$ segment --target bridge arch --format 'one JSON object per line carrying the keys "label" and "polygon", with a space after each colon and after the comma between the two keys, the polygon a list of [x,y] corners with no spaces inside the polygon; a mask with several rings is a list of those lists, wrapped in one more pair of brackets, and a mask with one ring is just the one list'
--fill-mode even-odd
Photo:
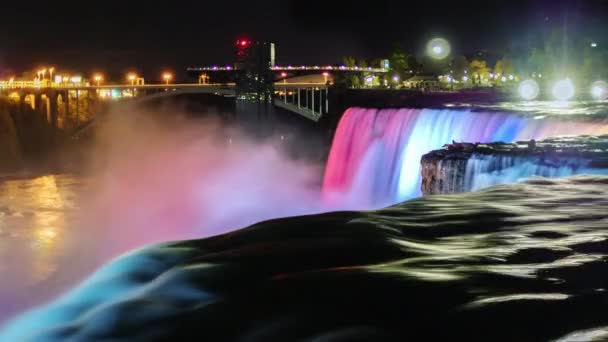
{"label": "bridge arch", "polygon": [[67,127],[68,113],[68,97],[64,95],[66,94],[60,93],[58,93],[56,98],[57,104],[57,128],[63,129]]}
{"label": "bridge arch", "polygon": [[20,104],[22,100],[22,96],[19,92],[15,91],[8,94],[8,99],[9,103],[13,104],[18,105]]}
{"label": "bridge arch", "polygon": [[36,110],[36,95],[32,93],[28,93],[30,94],[25,94],[24,98],[23,96],[22,104],[27,105],[33,110]]}

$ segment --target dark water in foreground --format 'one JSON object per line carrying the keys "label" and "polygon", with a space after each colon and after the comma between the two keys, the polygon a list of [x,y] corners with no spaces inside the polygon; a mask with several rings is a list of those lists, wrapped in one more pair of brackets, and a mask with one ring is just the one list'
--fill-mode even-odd
{"label": "dark water in foreground", "polygon": [[608,332],[608,177],[597,176],[555,180],[540,179],[521,184],[498,187],[476,193],[432,197],[411,201],[379,211],[334,213],[269,221],[230,234],[202,240],[163,244],[140,250],[104,267],[80,287],[53,304],[22,318],[0,334],[1,341],[34,340],[198,339],[214,341],[233,340],[262,341],[312,340],[317,341],[371,340],[530,341],[606,341]]}

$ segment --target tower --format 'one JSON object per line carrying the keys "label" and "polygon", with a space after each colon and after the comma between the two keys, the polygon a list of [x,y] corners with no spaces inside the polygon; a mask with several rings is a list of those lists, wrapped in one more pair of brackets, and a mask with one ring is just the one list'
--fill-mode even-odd
{"label": "tower", "polygon": [[275,64],[275,47],[274,43],[254,41],[244,39],[236,40],[236,48],[235,55],[236,61],[235,65],[236,73],[236,90],[237,98],[266,102],[271,102],[274,89],[273,85],[274,81],[272,68]]}

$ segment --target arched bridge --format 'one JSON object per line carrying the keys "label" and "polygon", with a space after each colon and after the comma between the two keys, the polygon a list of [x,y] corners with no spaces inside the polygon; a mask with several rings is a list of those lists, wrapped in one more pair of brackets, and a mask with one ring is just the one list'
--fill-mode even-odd
{"label": "arched bridge", "polygon": [[[138,85],[84,85],[37,87],[10,87],[6,86],[0,87],[0,94],[8,97],[9,101],[22,108],[21,112],[33,112],[44,117],[49,124],[68,133],[77,131],[92,120],[96,114],[111,103],[114,95],[122,101],[135,103],[183,94],[213,94],[221,96],[236,96],[236,88],[234,82],[224,84],[160,84]],[[328,85],[319,83],[287,83],[281,82],[275,84],[275,93],[274,102],[276,106],[316,122],[324,114],[328,112],[329,104]]]}

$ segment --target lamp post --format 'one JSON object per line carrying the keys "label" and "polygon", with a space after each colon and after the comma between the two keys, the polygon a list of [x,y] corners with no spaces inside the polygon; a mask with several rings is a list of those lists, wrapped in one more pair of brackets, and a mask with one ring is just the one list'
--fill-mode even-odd
{"label": "lamp post", "polygon": [[135,83],[135,79],[136,81],[137,75],[134,73],[130,73],[127,75],[127,79],[131,82],[131,85],[134,85]]}
{"label": "lamp post", "polygon": [[172,80],[173,76],[171,73],[167,72],[165,72],[162,76],[163,79],[166,83],[166,85],[169,85],[169,82]]}
{"label": "lamp post", "polygon": [[100,86],[100,84],[103,80],[103,75],[99,74],[95,74],[94,77],[94,81],[96,82],[97,86]]}

